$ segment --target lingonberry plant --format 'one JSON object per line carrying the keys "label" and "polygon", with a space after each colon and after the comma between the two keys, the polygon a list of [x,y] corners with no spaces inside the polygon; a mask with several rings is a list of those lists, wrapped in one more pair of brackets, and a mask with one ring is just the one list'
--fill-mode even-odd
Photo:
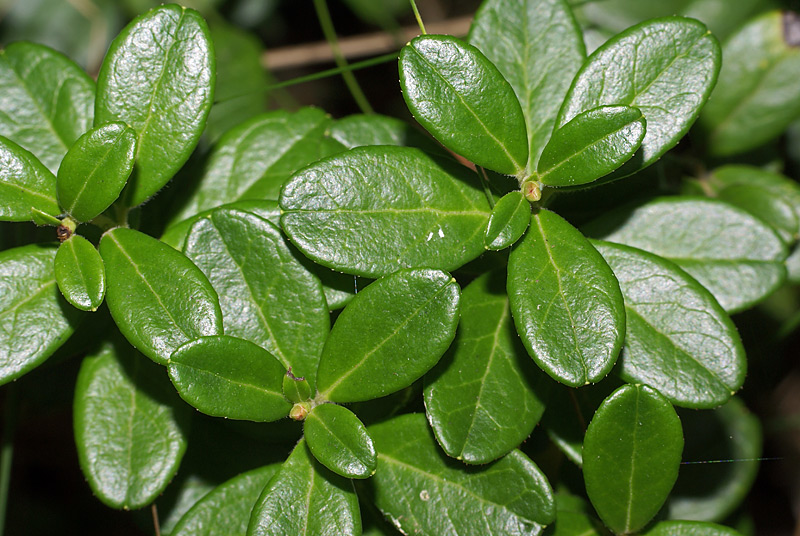
{"label": "lingonberry plant", "polygon": [[[161,534],[335,535],[382,534],[470,535],[577,534],[738,534],[721,523],[738,507],[756,476],[761,439],[759,424],[735,395],[744,385],[748,359],[730,314],[752,308],[799,275],[800,186],[774,169],[735,162],[735,157],[774,139],[800,114],[800,22],[790,12],[745,13],[722,44],[697,18],[670,16],[646,20],[611,36],[587,56],[583,33],[569,5],[563,0],[485,0],[466,38],[421,33],[398,53],[400,85],[409,110],[431,138],[398,119],[372,114],[333,119],[317,108],[267,112],[232,127],[215,142],[197,182],[173,184],[180,192],[165,211],[163,232],[147,234],[139,210],[172,179],[197,147],[215,98],[215,50],[204,19],[194,10],[167,4],[137,17],[113,41],[95,82],[68,58],[42,45],[15,42],[0,54],[0,219],[49,226],[53,242],[7,247],[0,252],[0,381],[8,384],[41,365],[69,340],[86,349],[75,388],[74,430],[80,466],[95,496],[111,508],[138,509],[158,502],[165,491],[181,497],[162,511]],[[258,423],[220,427],[217,433],[248,433],[259,441],[258,463],[215,487],[178,479],[197,411],[209,417]],[[730,468],[704,473],[681,462],[738,459]],[[691,148],[668,153],[692,128]],[[602,3],[580,10],[587,19]],[[664,195],[652,197],[654,177]]]}

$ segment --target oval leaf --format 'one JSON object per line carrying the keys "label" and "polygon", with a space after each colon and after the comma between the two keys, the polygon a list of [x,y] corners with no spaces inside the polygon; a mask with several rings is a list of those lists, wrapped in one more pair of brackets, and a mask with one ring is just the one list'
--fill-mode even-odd
{"label": "oval leaf", "polygon": [[43,212],[52,217],[60,214],[61,210],[56,199],[56,180],[54,175],[32,154],[10,140],[0,136],[0,220],[9,221],[25,221],[33,219],[32,210]]}
{"label": "oval leaf", "polygon": [[552,490],[544,475],[534,463],[517,449],[495,463],[465,471],[461,462],[443,457],[422,414],[406,414],[369,427],[378,452],[378,472],[368,483],[374,487],[375,504],[403,534],[457,534],[461,536],[484,536],[488,534],[537,534],[548,524],[555,520],[555,504]]}
{"label": "oval leaf", "polygon": [[59,202],[66,212],[79,222],[89,221],[107,209],[119,196],[133,169],[137,140],[135,131],[123,123],[116,122],[107,124],[91,130],[79,138],[66,154],[58,170],[57,189]]}
{"label": "oval leaf", "polygon": [[374,475],[377,465],[376,453],[372,439],[361,421],[349,410],[336,404],[322,404],[313,408],[304,421],[304,436],[314,457],[332,471],[344,477],[362,479]]}
{"label": "oval leaf", "polygon": [[669,402],[646,385],[626,385],[617,390],[601,404],[588,427],[583,446],[583,472],[588,496],[603,522],[616,533],[628,533],[637,531],[647,524],[662,506],[674,484],[678,474],[683,446],[683,438],[680,420]]}
{"label": "oval leaf", "polygon": [[507,288],[514,320],[524,345],[537,364],[554,379],[574,387],[596,382],[603,378],[614,365],[620,350],[625,330],[625,314],[619,286],[609,266],[583,235],[555,213],[541,209],[532,219],[530,230],[511,252],[509,259]]}
{"label": "oval leaf", "polygon": [[189,157],[202,132],[213,101],[215,78],[214,54],[206,23],[196,11],[171,4],[158,7],[133,20],[112,42],[98,75],[95,126],[114,121],[121,121],[131,126],[138,135],[136,167],[125,194],[129,206],[139,205],[161,189]]}
{"label": "oval leaf", "polygon": [[280,202],[283,213],[281,221],[284,230],[295,245],[307,256],[324,265],[337,270],[373,278],[391,273],[401,268],[430,267],[448,270],[456,269],[484,252],[483,235],[490,212],[487,200],[475,174],[466,168],[449,161],[436,159],[414,148],[381,146],[356,148],[313,164],[291,178],[282,191]]}
{"label": "oval leaf", "polygon": [[527,164],[528,148],[525,122],[521,108],[513,89],[498,70],[477,48],[453,36],[427,35],[415,38],[402,49],[399,58],[400,82],[407,105],[418,122],[446,147],[478,165],[509,175],[522,174]]}
{"label": "oval leaf", "polygon": [[284,397],[291,402],[296,404],[297,403],[307,401],[312,398],[313,393],[309,384],[303,377],[297,377],[292,374],[291,371],[287,371],[282,380],[282,390]]}
{"label": "oval leaf", "polygon": [[110,312],[123,335],[138,349],[151,359],[161,364],[166,364],[171,354],[181,345],[202,336],[222,334],[222,317],[217,295],[205,276],[194,264],[181,253],[153,238],[132,229],[116,228],[104,234],[99,247],[106,269],[107,279],[107,301]]}
{"label": "oval leaf", "polygon": [[176,473],[187,445],[186,438],[190,421],[189,407],[181,402],[164,376],[163,371],[121,340],[104,346],[100,352],[83,360],[75,390],[74,417],[75,437],[81,468],[92,490],[102,502],[111,507],[128,509],[139,508],[149,504],[158,497]]}
{"label": "oval leaf", "polygon": [[742,536],[741,533],[729,527],[713,523],[693,521],[661,521],[642,534],[645,536]]}
{"label": "oval leaf", "polygon": [[641,144],[645,134],[645,118],[639,109],[627,106],[602,106],[580,113],[563,126],[555,131],[541,155],[537,170],[540,182],[546,185],[559,187],[583,185],[595,181],[618,168],[632,157]]}
{"label": "oval leaf", "polygon": [[103,301],[105,294],[105,271],[103,260],[94,245],[80,235],[73,235],[60,245],[55,258],[55,276],[60,291],[71,304],[79,309],[87,311],[95,311]]}
{"label": "oval leaf", "polygon": [[436,364],[453,340],[458,322],[460,289],[456,281],[447,273],[436,270],[404,270],[378,280],[362,290],[340,314],[326,342],[320,363],[317,379],[318,390],[322,399],[342,403],[369,400],[390,394],[410,385]]}
{"label": "oval leaf", "polygon": [[348,536],[361,535],[361,521],[357,497],[352,482],[332,473],[318,463],[310,453],[305,441],[301,440],[278,472],[264,489],[253,510],[247,533],[248,536],[283,536],[291,534],[309,534]]}
{"label": "oval leaf", "polygon": [[291,405],[282,395],[282,383],[285,370],[275,357],[259,346],[249,341],[224,335],[199,338],[180,347],[171,355],[168,365],[169,376],[181,396],[185,401],[204,413],[212,416],[259,422],[273,421],[288,415]]}
{"label": "oval leaf", "polygon": [[632,27],[610,39],[589,57],[574,80],[559,114],[558,126],[563,126],[581,113],[605,105],[624,105],[636,107],[644,114],[647,124],[646,133],[640,148],[640,154],[619,170],[619,175],[630,174],[653,163],[680,140],[694,122],[716,83],[720,62],[720,50],[717,41],[698,20],[678,17],[667,17],[648,21]]}
{"label": "oval leaf", "polygon": [[487,463],[509,452],[529,436],[545,409],[544,400],[549,390],[545,377],[530,360],[514,329],[504,287],[504,271],[495,271],[483,275],[471,283],[463,292],[458,333],[452,349],[426,377],[425,396],[426,413],[438,441],[448,455],[469,463]]}
{"label": "oval leaf", "polygon": [[625,246],[603,242],[592,242],[609,264],[618,280],[624,297],[627,316],[625,344],[621,356],[620,376],[626,381],[646,383],[656,388],[675,405],[695,408],[716,407],[725,402],[742,386],[746,372],[746,357],[735,325],[709,292],[677,266],[666,260],[646,252]]}
{"label": "oval leaf", "polygon": [[499,200],[492,211],[484,238],[485,248],[492,250],[499,250],[511,246],[522,236],[529,226],[531,218],[531,211],[530,204],[520,191],[515,191],[507,194]]}

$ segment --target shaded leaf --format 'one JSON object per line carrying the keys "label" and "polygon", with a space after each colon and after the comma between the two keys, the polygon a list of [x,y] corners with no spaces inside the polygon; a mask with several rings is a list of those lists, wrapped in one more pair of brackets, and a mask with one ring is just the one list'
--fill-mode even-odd
{"label": "shaded leaf", "polygon": [[11,221],[25,221],[33,219],[32,210],[40,211],[52,217],[60,214],[61,210],[56,199],[56,178],[35,156],[10,140],[0,136],[0,220]]}
{"label": "shaded leaf", "polygon": [[332,471],[344,477],[360,479],[367,478],[374,474],[377,466],[376,452],[372,439],[361,421],[349,409],[333,404],[322,404],[313,408],[304,421],[304,436],[309,448],[316,459]]}
{"label": "shaded leaf", "polygon": [[329,129],[330,137],[349,149],[360,146],[379,145],[387,145],[415,147],[431,153],[446,156],[451,155],[432,139],[423,134],[419,129],[413,127],[408,123],[393,117],[374,114],[353,114],[333,122]]}
{"label": "shaded leaf", "polygon": [[580,497],[558,492],[555,497],[557,510],[556,521],[552,526],[554,530],[549,534],[553,536],[603,536],[609,533],[599,520],[595,517],[592,509],[586,501]]}
{"label": "shaded leaf", "polygon": [[661,521],[642,534],[649,536],[743,536],[739,532],[729,527],[713,523],[693,521]]}
{"label": "shaded leaf", "polygon": [[66,299],[76,308],[87,311],[95,311],[103,301],[105,294],[105,268],[101,257],[94,245],[80,235],[73,235],[60,245],[54,260],[54,273],[59,289]]}
{"label": "shaded leaf", "polygon": [[507,194],[500,199],[492,210],[484,238],[485,248],[492,250],[499,250],[511,246],[522,236],[529,226],[531,218],[531,209],[530,204],[520,191],[514,191]]}

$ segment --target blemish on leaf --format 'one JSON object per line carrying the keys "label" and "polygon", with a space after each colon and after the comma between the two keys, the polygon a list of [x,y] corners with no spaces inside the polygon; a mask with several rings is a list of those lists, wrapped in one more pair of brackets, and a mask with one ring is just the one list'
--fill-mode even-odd
{"label": "blemish on leaf", "polygon": [[420,499],[423,501],[427,501],[430,499],[430,495],[428,491],[426,490],[422,490],[420,493]]}
{"label": "blemish on leaf", "polygon": [[800,16],[798,13],[791,11],[784,11],[782,15],[783,31],[784,40],[787,45],[791,47],[800,47]]}

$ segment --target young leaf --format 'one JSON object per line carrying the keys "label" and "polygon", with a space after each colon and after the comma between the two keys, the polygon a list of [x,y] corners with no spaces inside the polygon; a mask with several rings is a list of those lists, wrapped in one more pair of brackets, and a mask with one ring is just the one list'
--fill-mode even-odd
{"label": "young leaf", "polygon": [[575,78],[559,114],[558,125],[563,126],[581,113],[605,105],[626,105],[638,108],[645,116],[647,127],[640,149],[641,156],[634,158],[619,170],[618,175],[630,174],[653,163],[684,136],[698,115],[715,84],[720,64],[720,52],[718,42],[698,20],[676,17],[667,17],[644,22],[628,29],[607,41],[588,58]]}
{"label": "young leaf", "polygon": [[23,375],[42,363],[60,347],[74,331],[83,314],[66,303],[57,289],[53,266],[57,249],[51,244],[33,244],[0,251],[0,324],[3,328],[0,332],[0,384],[4,384]]}
{"label": "young leaf", "polygon": [[402,49],[399,58],[400,82],[407,105],[418,122],[446,147],[478,165],[509,175],[518,175],[524,172],[529,157],[525,121],[521,108],[513,89],[498,70],[478,49],[453,36],[426,35],[415,38]]}
{"label": "young leaf", "polygon": [[582,33],[567,3],[562,0],[489,0],[483,2],[473,21],[468,38],[498,69],[515,91],[525,118],[529,143],[528,170],[536,169],[537,161],[553,130],[557,113],[571,82],[586,57]]}
{"label": "young leaf", "polygon": [[387,395],[410,385],[436,364],[453,340],[458,322],[460,289],[456,281],[447,273],[436,270],[403,270],[372,283],[358,294],[339,316],[325,344],[317,377],[317,386],[321,399],[345,403],[372,399]]}
{"label": "young leaf", "polygon": [[452,349],[425,378],[425,406],[428,419],[439,443],[448,455],[472,464],[487,463],[504,455],[528,437],[545,410],[544,402],[550,387],[546,378],[530,360],[514,329],[504,287],[504,271],[494,271],[485,274],[468,285],[462,294],[461,315],[457,337]]}
{"label": "young leaf", "polygon": [[492,211],[484,237],[485,248],[492,250],[499,250],[511,246],[522,236],[529,226],[531,218],[531,205],[520,191],[513,191],[502,197],[496,204]]}
{"label": "young leaf", "polygon": [[508,267],[508,293],[515,324],[525,347],[538,365],[554,379],[574,387],[597,382],[609,372],[617,359],[625,332],[625,314],[619,286],[609,266],[583,235],[555,213],[545,210],[541,210],[532,217],[530,230],[511,252]]}
{"label": "young leaf", "polygon": [[138,206],[162,188],[185,162],[196,145],[204,126],[213,101],[215,78],[215,60],[206,23],[196,11],[173,4],[158,7],[133,20],[112,42],[98,75],[95,109],[95,126],[118,120],[129,125],[137,132],[136,168],[124,195],[128,206]]}
{"label": "young leaf", "polygon": [[661,508],[676,480],[681,459],[683,440],[680,420],[669,402],[646,385],[626,385],[615,391],[598,409],[587,429],[583,447],[583,472],[588,496],[603,522],[616,533],[631,533],[643,528]]}
{"label": "young leaf", "polygon": [[723,46],[724,66],[720,73],[718,88],[703,111],[699,124],[706,137],[709,151],[714,155],[725,156],[743,152],[756,147],[778,136],[800,113],[800,87],[795,83],[800,74],[800,49],[790,36],[790,30],[798,25],[797,15],[789,11],[775,10],[749,21],[727,40]]}
{"label": "young leaf", "polygon": [[638,249],[606,242],[593,242],[613,270],[624,296],[627,316],[625,344],[621,356],[620,375],[624,380],[654,386],[675,405],[694,408],[708,408],[718,406],[725,402],[742,386],[746,371],[746,357],[735,325],[709,292],[676,265],[664,259]]}
{"label": "young leaf", "polygon": [[119,196],[133,169],[137,140],[135,131],[123,123],[112,122],[93,129],[81,136],[66,154],[59,168],[56,183],[59,202],[66,212],[79,222],[89,221],[107,209]]}
{"label": "young leaf", "polygon": [[368,478],[375,473],[377,464],[376,453],[372,439],[361,421],[349,410],[336,404],[321,404],[312,409],[304,421],[304,436],[314,457],[332,471],[344,477],[360,479]]}
{"label": "young leaf", "polygon": [[108,307],[120,331],[139,350],[157,363],[166,364],[173,352],[181,345],[202,336],[222,334],[222,316],[217,295],[205,276],[192,262],[179,252],[153,238],[132,229],[116,228],[104,234],[99,247],[106,269]]}
{"label": "young leaf", "polygon": [[77,308],[86,311],[95,311],[103,301],[105,294],[105,271],[103,260],[94,245],[80,235],[73,235],[60,245],[54,261],[55,265],[55,277],[60,291],[69,302]]}
{"label": "young leaf", "polygon": [[673,261],[708,289],[727,311],[734,312],[750,307],[773,292],[785,279],[786,248],[779,236],[759,219],[726,203],[709,199],[681,197],[656,199],[637,207],[613,211],[584,227],[584,231],[590,236],[646,250]]}
{"label": "young leaf", "polygon": [[169,377],[184,400],[205,414],[218,417],[259,422],[274,421],[286,416],[292,406],[282,395],[282,382],[286,371],[276,358],[259,346],[246,340],[224,335],[202,337],[180,346],[171,356],[167,365]]}
{"label": "young leaf", "polygon": [[26,42],[18,42],[8,45],[0,54],[0,86],[3,97],[0,101],[0,133],[32,153],[54,174],[57,170],[64,155],[77,138],[91,127],[95,93],[95,85],[92,79],[75,63],[62,54],[42,45]]}
{"label": "young leaf", "polygon": [[348,536],[361,535],[361,522],[357,498],[351,482],[327,470],[316,461],[309,451],[305,441],[301,440],[278,472],[264,489],[253,510],[246,536],[284,536],[290,534],[310,534]]}
{"label": "young leaf", "polygon": [[493,464],[465,471],[461,462],[443,457],[422,414],[406,414],[369,427],[378,453],[378,472],[367,482],[374,488],[375,504],[404,534],[457,534],[461,536],[484,536],[488,534],[538,534],[544,526],[555,520],[555,506],[552,490],[543,473],[521,451],[515,450]]}
{"label": "young leaf", "polygon": [[61,212],[56,197],[56,178],[35,156],[7,138],[0,136],[0,220],[9,221],[26,221],[34,219],[31,210],[37,210],[51,216],[58,216]]}
{"label": "young leaf", "polygon": [[305,255],[330,268],[367,277],[380,277],[402,268],[429,267],[452,270],[479,256],[484,250],[483,237],[490,210],[485,196],[474,172],[450,161],[435,159],[417,149],[385,146],[356,148],[313,164],[292,177],[281,192],[282,227],[292,241]]}
{"label": "young leaf", "polygon": [[642,534],[645,536],[743,536],[741,533],[729,527],[713,523],[694,521],[661,521]]}
{"label": "young leaf", "polygon": [[285,370],[292,366],[293,374],[306,378],[313,388],[319,360],[329,329],[328,309],[319,279],[300,262],[277,227],[256,215],[232,209],[217,209],[196,222],[186,240],[185,253],[205,274],[219,296],[225,334],[245,339],[263,347],[278,359]]}
{"label": "young leaf", "polygon": [[163,369],[150,362],[123,341],[118,340],[104,346],[99,352],[84,359],[75,388],[74,419],[75,438],[81,468],[95,495],[111,508],[135,509],[150,504],[165,488],[177,471],[186,448],[190,414],[188,406],[182,403],[163,374]]}
{"label": "young leaf", "polygon": [[577,186],[589,183],[610,173],[630,159],[641,144],[645,134],[645,118],[639,109],[627,106],[602,106],[581,113],[555,131],[541,155],[537,170],[539,181],[548,186]]}
{"label": "young leaf", "polygon": [[287,371],[282,380],[282,392],[284,397],[292,403],[297,403],[306,401],[310,399],[314,393],[312,391],[309,383],[302,377],[297,377],[292,374],[291,371]]}

